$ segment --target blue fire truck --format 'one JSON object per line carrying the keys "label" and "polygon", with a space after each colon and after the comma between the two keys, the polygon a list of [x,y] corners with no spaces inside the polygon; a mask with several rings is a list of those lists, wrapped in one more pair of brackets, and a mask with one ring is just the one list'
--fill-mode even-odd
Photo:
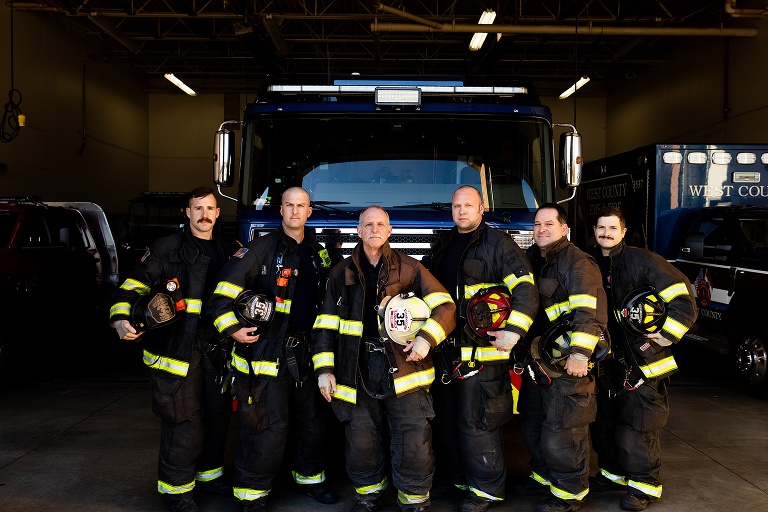
{"label": "blue fire truck", "polygon": [[[236,183],[232,164],[235,126],[242,128],[241,151],[236,194],[238,238],[243,243],[277,228],[281,220],[279,212],[281,193],[289,187],[301,186],[310,193],[313,211],[308,223],[328,249],[346,257],[358,240],[355,229],[360,210],[375,203],[388,211],[393,229],[390,245],[418,258],[424,255],[437,230],[451,229],[450,200],[455,189],[464,184],[476,186],[483,196],[486,222],[511,234],[522,248],[532,244],[533,213],[539,204],[556,200],[556,186],[574,190],[581,173],[581,138],[571,125],[552,125],[550,108],[542,105],[530,81],[518,78],[392,77],[348,75],[333,77],[274,77],[266,79],[253,102],[246,106],[242,120],[223,122],[215,137],[214,182],[221,187]],[[561,176],[556,176],[553,126],[567,127],[560,136]]]}

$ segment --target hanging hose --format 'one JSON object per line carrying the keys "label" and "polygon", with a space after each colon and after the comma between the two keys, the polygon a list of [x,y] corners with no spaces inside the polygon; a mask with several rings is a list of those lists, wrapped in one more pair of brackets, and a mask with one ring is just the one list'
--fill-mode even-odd
{"label": "hanging hose", "polygon": [[11,44],[10,48],[11,50],[10,58],[11,68],[11,88],[8,94],[8,101],[4,106],[3,114],[0,123],[0,142],[6,143],[10,142],[17,137],[20,131],[20,127],[24,125],[24,117],[21,112],[20,106],[22,99],[22,93],[14,87],[14,72],[13,49],[13,2],[10,2],[10,16],[11,26],[10,30]]}

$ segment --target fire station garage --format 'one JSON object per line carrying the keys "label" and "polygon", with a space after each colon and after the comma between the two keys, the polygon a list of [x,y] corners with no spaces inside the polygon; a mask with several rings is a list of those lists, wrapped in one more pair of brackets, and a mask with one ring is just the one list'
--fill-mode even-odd
{"label": "fire station garage", "polygon": [[[6,91],[0,129],[0,505],[3,512],[156,511],[165,507],[157,484],[161,421],[153,412],[150,372],[159,368],[143,340],[120,340],[110,321],[124,306],[135,321],[137,306],[115,301],[119,290],[138,286],[131,272],[148,258],[150,242],[187,229],[188,191],[210,186],[221,210],[214,233],[233,247],[280,229],[280,194],[293,186],[307,189],[313,210],[307,223],[336,262],[349,255],[359,239],[355,230],[360,210],[374,204],[390,214],[392,246],[420,260],[440,232],[452,228],[451,195],[461,185],[475,186],[483,202],[485,223],[510,235],[523,250],[534,244],[534,216],[538,205],[557,202],[567,211],[570,241],[585,251],[596,243],[594,227],[603,207],[621,207],[626,217],[626,244],[649,249],[678,268],[695,303],[697,319],[672,348],[666,372],[641,374],[667,382],[669,418],[659,432],[662,486],[650,486],[648,510],[679,512],[706,510],[768,512],[768,328],[763,299],[768,283],[768,4],[763,0],[469,0],[463,1],[251,0],[5,0],[0,8],[0,90]],[[357,499],[346,470],[344,425],[329,414],[327,481],[339,492],[339,502],[325,506],[295,489],[288,446],[269,498],[269,511],[351,510]],[[516,411],[503,427],[506,493],[490,510],[533,512],[544,497],[517,492],[531,474],[531,457],[521,432],[523,411]],[[636,313],[646,333],[669,316],[669,288],[635,309],[629,298],[612,300],[609,313],[619,327]],[[581,512],[619,511],[624,485],[578,496]],[[516,409],[521,379],[543,356],[524,337],[519,364],[509,363],[512,406]],[[235,497],[198,493],[193,496],[202,511],[225,512],[244,508]],[[241,429],[235,412],[229,424],[223,475],[233,479]],[[457,511],[462,493],[433,493],[430,511]],[[377,510],[396,511],[403,496],[390,484]],[[177,315],[190,315],[200,302],[173,299]],[[634,393],[643,382],[628,371],[620,392]],[[182,297],[186,285],[164,275],[166,290]],[[599,471],[593,440],[588,457],[591,478]],[[459,301],[459,321],[467,322],[467,301]],[[585,380],[602,378],[596,366]],[[313,375],[302,385],[317,388]]]}

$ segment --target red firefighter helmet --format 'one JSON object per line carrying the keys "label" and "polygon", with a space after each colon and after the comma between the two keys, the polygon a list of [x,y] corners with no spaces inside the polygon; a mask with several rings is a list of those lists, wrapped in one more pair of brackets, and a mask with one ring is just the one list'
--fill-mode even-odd
{"label": "red firefighter helmet", "polygon": [[467,302],[466,313],[467,325],[472,333],[486,340],[492,339],[487,332],[500,330],[504,328],[512,310],[511,305],[511,297],[508,289],[503,286],[495,286],[480,290]]}

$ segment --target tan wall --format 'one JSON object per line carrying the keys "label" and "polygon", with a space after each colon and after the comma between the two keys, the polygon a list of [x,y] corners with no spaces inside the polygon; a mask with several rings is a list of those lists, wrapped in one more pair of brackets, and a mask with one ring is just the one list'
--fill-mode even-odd
{"label": "tan wall", "polygon": [[[573,96],[562,100],[556,97],[542,97],[542,102],[550,107],[554,123],[575,124],[576,129],[582,136],[584,157],[587,161],[599,158],[605,155],[606,127],[606,102],[604,97],[577,97],[575,104]],[[557,149],[557,137],[566,129],[562,128],[555,128],[555,144]],[[585,88],[589,87],[588,83]]]}
{"label": "tan wall", "polygon": [[[7,171],[0,173],[0,195],[38,195],[49,201],[94,201],[108,211],[125,212],[129,199],[148,186],[147,95],[140,90],[137,77],[119,64],[85,56],[95,55],[99,51],[62,24],[32,13],[14,12],[14,86],[24,95],[20,106],[28,124],[12,142],[0,144],[0,163],[7,165]],[[7,102],[7,92],[10,88],[10,35],[6,27],[10,27],[10,11],[5,6],[0,9],[0,24],[3,28],[0,43],[0,63],[3,103]],[[86,94],[85,143],[83,147],[82,84],[84,57]]]}

